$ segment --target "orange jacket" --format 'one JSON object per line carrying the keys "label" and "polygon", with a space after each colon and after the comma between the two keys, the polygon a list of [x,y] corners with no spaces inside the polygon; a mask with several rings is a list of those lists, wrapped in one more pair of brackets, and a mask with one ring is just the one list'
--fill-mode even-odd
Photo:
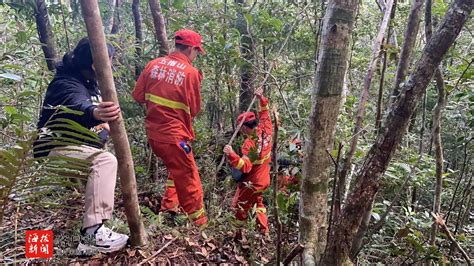
{"label": "orange jacket", "polygon": [[148,137],[156,141],[173,144],[184,140],[193,141],[195,136],[192,126],[192,120],[201,110],[201,99],[200,90],[202,75],[198,70],[191,65],[191,61],[183,53],[175,52],[165,57],[157,58],[149,62],[141,74],[135,86],[132,96],[137,102],[146,104],[147,110],[145,125],[147,131]]}
{"label": "orange jacket", "polygon": [[251,181],[255,183],[263,181],[265,183],[269,182],[269,168],[268,166],[271,161],[272,137],[273,131],[272,124],[268,109],[268,99],[264,97],[260,100],[259,123],[256,131],[256,135],[247,137],[242,146],[242,158],[237,153],[233,152],[228,155],[228,159],[233,168],[238,169],[247,175],[243,181]]}

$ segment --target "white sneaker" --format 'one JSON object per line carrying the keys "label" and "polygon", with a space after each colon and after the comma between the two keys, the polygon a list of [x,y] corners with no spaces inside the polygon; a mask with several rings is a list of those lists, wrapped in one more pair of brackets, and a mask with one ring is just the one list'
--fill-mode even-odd
{"label": "white sneaker", "polygon": [[103,225],[101,225],[93,235],[82,237],[77,249],[80,255],[93,255],[98,252],[108,253],[120,250],[127,244],[128,236],[123,234],[117,233],[108,228]]}

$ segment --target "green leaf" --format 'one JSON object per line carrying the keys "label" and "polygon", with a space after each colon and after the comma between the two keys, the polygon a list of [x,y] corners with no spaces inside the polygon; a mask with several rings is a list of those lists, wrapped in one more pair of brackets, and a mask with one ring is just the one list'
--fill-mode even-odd
{"label": "green leaf", "polygon": [[277,198],[277,202],[278,208],[285,211],[287,210],[286,199],[285,195],[282,193],[278,193]]}
{"label": "green leaf", "polygon": [[10,73],[1,73],[0,76],[1,77],[8,79],[14,80],[17,81],[21,81],[22,79],[22,77],[18,75]]}
{"label": "green leaf", "polygon": [[26,32],[24,31],[18,31],[15,35],[16,39],[17,37],[17,42],[21,44],[23,44],[27,42],[28,38],[28,36]]}
{"label": "green leaf", "polygon": [[13,106],[5,106],[4,109],[6,113],[10,115],[10,116],[18,113],[17,109]]}
{"label": "green leaf", "polygon": [[185,5],[185,1],[183,0],[174,0],[172,5],[173,5],[174,8],[181,11],[184,10]]}
{"label": "green leaf", "polygon": [[249,25],[253,24],[253,18],[252,14],[244,14],[245,17],[248,24]]}
{"label": "green leaf", "polygon": [[411,168],[408,164],[404,163],[399,163],[398,166],[400,167],[404,170],[405,170],[406,173],[410,173],[411,172]]}
{"label": "green leaf", "polygon": [[99,144],[100,143],[100,139],[98,137],[94,138],[93,138],[89,136],[85,135],[70,131],[64,130],[55,130],[54,132],[62,135],[61,136],[60,138],[63,138],[64,136],[65,135],[71,137],[77,138],[84,141],[92,141]]}
{"label": "green leaf", "polygon": [[0,185],[2,186],[6,186],[4,187],[9,186],[10,186],[10,184],[9,180],[5,178],[1,178],[1,177],[2,176],[0,172]]}
{"label": "green leaf", "polygon": [[[79,116],[84,114],[84,112],[76,110],[74,110],[62,105],[58,106],[58,107],[62,112],[59,113],[61,114],[65,113],[66,114],[70,114],[79,115]],[[72,121],[72,120],[62,118],[65,120]]]}
{"label": "green leaf", "polygon": [[282,30],[283,26],[283,22],[280,20],[276,18],[275,18],[271,20],[273,26],[277,32],[280,32]]}

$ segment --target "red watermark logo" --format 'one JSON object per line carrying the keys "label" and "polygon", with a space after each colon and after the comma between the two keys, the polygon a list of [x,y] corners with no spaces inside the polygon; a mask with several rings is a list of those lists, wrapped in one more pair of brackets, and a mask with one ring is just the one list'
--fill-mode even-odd
{"label": "red watermark logo", "polygon": [[44,259],[52,258],[53,254],[53,230],[26,230],[25,241],[25,254],[26,258],[46,258]]}

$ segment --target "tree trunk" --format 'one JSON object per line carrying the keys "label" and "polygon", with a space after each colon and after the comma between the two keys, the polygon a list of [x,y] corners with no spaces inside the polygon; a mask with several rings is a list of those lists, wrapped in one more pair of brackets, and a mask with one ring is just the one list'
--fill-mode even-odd
{"label": "tree trunk", "polygon": [[255,75],[253,69],[254,56],[255,50],[251,36],[249,30],[248,24],[246,19],[244,15],[244,9],[246,1],[244,0],[237,0],[238,7],[236,27],[241,35],[240,44],[240,50],[242,57],[244,61],[240,69],[241,75],[239,103],[239,112],[245,112],[253,98],[253,89],[252,84],[255,78]]}
{"label": "tree trunk", "polygon": [[391,108],[392,104],[398,96],[400,92],[400,85],[405,79],[406,75],[407,75],[412,54],[418,32],[422,8],[423,4],[423,0],[413,0],[406,27],[404,37],[404,43],[401,52],[399,61],[397,67],[394,87],[392,92],[392,96],[390,99],[388,107]]}
{"label": "tree trunk", "polygon": [[55,70],[58,59],[58,55],[54,38],[51,25],[49,19],[45,1],[43,0],[36,0],[35,13],[35,17],[38,35],[39,35],[39,40],[42,46],[42,49],[44,54],[48,69],[52,71]]}
{"label": "tree trunk", "polygon": [[325,246],[327,231],[327,194],[331,163],[327,151],[332,150],[336,123],[343,97],[344,78],[346,73],[353,27],[358,5],[358,0],[334,0],[329,3],[324,19],[318,64],[316,70],[313,92],[313,104],[309,122],[309,130],[308,139],[305,149],[305,155],[303,170],[303,179],[301,183],[300,217],[300,241],[305,247],[303,254],[303,261],[305,265],[314,265],[320,258]]}
{"label": "tree trunk", "polygon": [[350,253],[350,260],[355,261],[362,247],[364,237],[369,227],[370,222],[372,215],[372,210],[374,202],[373,200],[372,202],[364,212],[364,214],[362,218],[361,224],[358,229],[354,239],[352,245]]}
{"label": "tree trunk", "polygon": [[161,8],[159,0],[149,0],[149,4],[151,13],[153,18],[153,21],[155,29],[155,36],[159,43],[159,55],[162,56],[167,55],[169,52],[169,47],[167,37],[167,33],[164,18],[162,14]]}
{"label": "tree trunk", "polygon": [[133,0],[132,6],[133,18],[134,16],[135,36],[136,39],[135,44],[135,53],[136,57],[135,68],[135,77],[137,80],[141,72],[142,67],[141,66],[140,61],[142,54],[143,30],[142,32],[142,22],[140,10],[140,0]]}
{"label": "tree trunk", "polygon": [[111,32],[113,27],[115,17],[115,13],[117,2],[119,0],[108,0],[109,12],[109,16],[106,22],[106,25],[105,25],[107,32]]}
{"label": "tree trunk", "polygon": [[401,141],[416,106],[421,99],[435,70],[450,47],[454,42],[465,22],[469,17],[474,5],[473,0],[454,0],[451,4],[441,25],[426,46],[412,73],[407,81],[402,87],[401,95],[386,119],[385,127],[383,133],[379,136],[367,155],[358,176],[355,188],[348,197],[341,216],[336,223],[338,230],[334,230],[330,236],[330,240],[324,255],[323,265],[341,265],[347,262],[349,253],[354,236],[361,222],[364,211],[372,202],[379,187],[379,179],[386,169],[390,160]]}
{"label": "tree trunk", "polygon": [[276,110],[273,110],[274,122],[273,142],[272,147],[272,161],[273,167],[272,165],[273,175],[272,174],[273,182],[273,202],[274,206],[273,211],[275,219],[276,229],[277,233],[276,246],[276,265],[281,265],[282,245],[282,225],[279,214],[279,208],[277,199],[278,191],[279,191],[278,186],[278,177],[279,173],[278,168],[279,168],[278,161],[278,140],[279,126],[280,122],[278,114]]}
{"label": "tree trunk", "polygon": [[[142,221],[138,202],[137,189],[133,161],[127,135],[122,115],[117,121],[110,122],[111,134],[118,162],[120,179],[126,216],[130,230],[131,238],[131,244],[135,246],[141,246],[146,244],[146,235]],[[95,69],[100,90],[104,101],[112,101],[119,104],[111,69],[110,61],[108,56],[102,22],[97,1],[81,0],[81,5],[84,19],[89,39],[91,43],[91,47]]]}
{"label": "tree trunk", "polygon": [[[433,213],[437,214],[440,213],[441,203],[441,194],[443,175],[443,151],[441,135],[441,121],[443,109],[445,108],[446,102],[446,96],[443,77],[439,66],[435,72],[435,79],[438,95],[437,103],[433,110],[432,138],[435,149],[436,169],[436,182],[433,209]],[[431,12],[432,4],[431,0],[426,0],[425,13],[425,33],[427,41],[432,37],[432,17]],[[436,223],[433,223],[431,230],[429,243],[434,246],[436,237],[438,227]]]}
{"label": "tree trunk", "polygon": [[[440,69],[438,68],[435,73],[435,77],[436,85],[438,92],[438,98],[437,103],[433,111],[433,122],[432,131],[433,143],[435,148],[436,170],[436,182],[434,199],[433,208],[433,213],[440,213],[441,205],[441,195],[443,176],[443,151],[441,135],[441,121],[443,109],[445,108],[446,102],[446,95],[444,85],[444,81]],[[430,244],[434,245],[436,237],[437,231],[437,225],[433,223],[430,238]]]}
{"label": "tree trunk", "polygon": [[340,193],[335,200],[336,203],[341,204],[343,193],[344,195],[345,182],[348,172],[351,166],[353,157],[356,151],[359,137],[362,133],[362,126],[365,115],[365,111],[369,95],[369,92],[372,80],[377,64],[380,53],[381,46],[387,29],[392,12],[393,2],[392,0],[388,0],[386,4],[385,13],[379,29],[378,35],[374,41],[372,49],[373,49],[372,57],[369,63],[366,76],[364,82],[363,88],[360,95],[355,124],[352,138],[350,142],[350,147],[345,157],[342,169],[339,176],[339,183],[338,185]]}
{"label": "tree trunk", "polygon": [[116,5],[114,15],[113,24],[112,22],[111,34],[116,34],[119,32],[120,28],[121,20],[120,15],[120,11],[122,3],[122,0],[116,0]]}
{"label": "tree trunk", "polygon": [[[383,99],[383,94],[384,90],[383,90],[385,82],[385,74],[387,66],[387,61],[388,57],[387,50],[388,45],[391,44],[392,37],[395,33],[392,26],[392,22],[395,17],[396,5],[398,1],[394,0],[392,8],[388,30],[387,37],[385,41],[386,46],[383,50],[383,57],[381,73],[380,77],[378,95],[377,99],[376,116],[375,126],[377,130],[377,133],[381,133],[380,132],[382,121]],[[394,47],[397,44],[393,44]]]}

